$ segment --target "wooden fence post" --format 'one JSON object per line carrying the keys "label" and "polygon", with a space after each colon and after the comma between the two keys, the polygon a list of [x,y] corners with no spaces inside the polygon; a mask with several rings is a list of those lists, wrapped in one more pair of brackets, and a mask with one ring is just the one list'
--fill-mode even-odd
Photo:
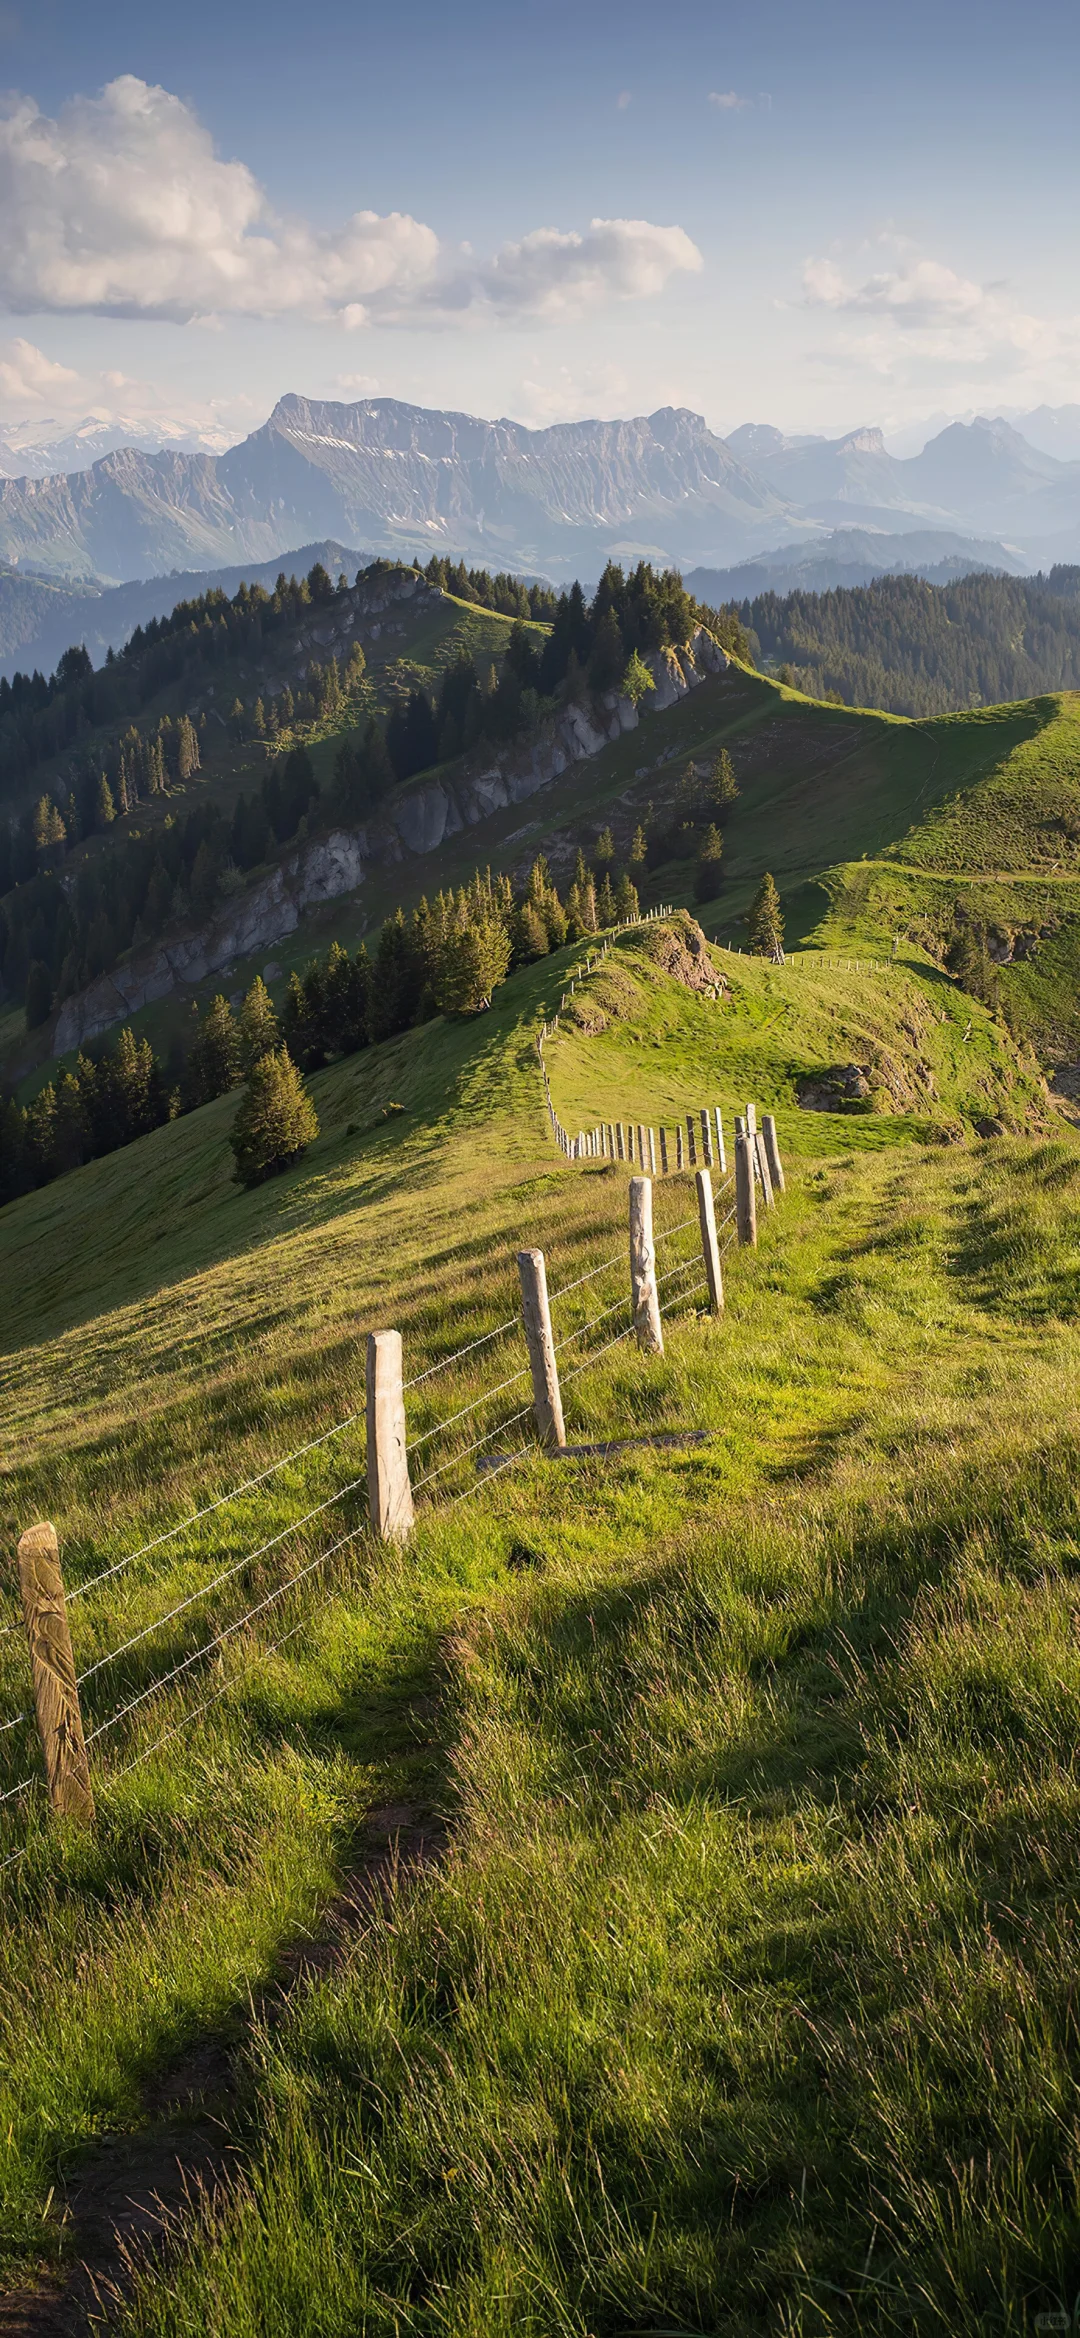
{"label": "wooden fence post", "polygon": [[615,1149],[615,1133],[613,1124],[606,1124],[607,1148],[607,1157],[612,1160],[616,1158]]}
{"label": "wooden fence post", "polygon": [[753,1102],[748,1102],[746,1106],[745,1121],[747,1134],[752,1137],[757,1134],[756,1108]]}
{"label": "wooden fence post", "polygon": [[414,1514],[408,1467],[402,1372],[402,1342],[400,1333],[394,1330],[368,1334],[366,1360],[367,1473],[371,1524],[381,1539],[402,1544],[413,1530]]}
{"label": "wooden fence post", "polygon": [[659,1132],[660,1154],[662,1175],[666,1176],[669,1172],[669,1167],[667,1137],[666,1127],[661,1126]]}
{"label": "wooden fence post", "polygon": [[676,1140],[676,1172],[682,1172],[684,1167],[684,1142],[681,1124],[677,1124],[675,1132]]}
{"label": "wooden fence post", "polygon": [[30,1649],[35,1711],[42,1744],[49,1797],[54,1814],[91,1825],[95,1814],[55,1528],[44,1521],[25,1532],[18,1544],[19,1583]]}
{"label": "wooden fence post", "polygon": [[637,1159],[639,1168],[643,1173],[647,1173],[649,1169],[649,1163],[647,1149],[646,1130],[643,1124],[637,1124]]}
{"label": "wooden fence post", "polygon": [[656,1266],[652,1211],[652,1183],[647,1177],[632,1178],[629,1188],[629,1220],[632,1303],[637,1345],[645,1353],[663,1354],[664,1348],[656,1279]]}
{"label": "wooden fence post", "polygon": [[716,1138],[716,1155],[717,1165],[722,1175],[726,1174],[726,1152],[723,1128],[721,1108],[717,1106],[714,1111]]}
{"label": "wooden fence post", "polygon": [[762,1192],[764,1205],[767,1210],[773,1206],[774,1198],[763,1135],[759,1129],[753,1139],[755,1164]]}
{"label": "wooden fence post", "polygon": [[621,1162],[626,1161],[625,1146],[624,1124],[620,1121],[616,1125],[617,1160]]}
{"label": "wooden fence post", "polygon": [[523,1320],[530,1364],[536,1425],[543,1446],[551,1452],[565,1448],[566,1438],[548,1296],[544,1254],[538,1248],[518,1252],[518,1266],[522,1297]]}
{"label": "wooden fence post", "polygon": [[701,1167],[696,1177],[701,1238],[711,1309],[716,1314],[723,1313],[724,1299],[719,1250],[717,1240],[712,1182],[708,1170]]}
{"label": "wooden fence post", "polygon": [[707,1170],[713,1166],[713,1153],[710,1117],[707,1109],[701,1109],[700,1114],[700,1121],[702,1145],[702,1163]]}
{"label": "wooden fence post", "polygon": [[775,1117],[770,1114],[763,1116],[762,1131],[771,1180],[774,1192],[783,1193],[785,1189],[785,1180],[779,1151]]}
{"label": "wooden fence post", "polygon": [[757,1245],[756,1202],[752,1153],[752,1141],[745,1133],[736,1137],[735,1156],[736,1208],[739,1245]]}
{"label": "wooden fence post", "polygon": [[648,1137],[648,1163],[650,1176],[655,1177],[657,1170],[657,1156],[656,1133],[650,1125],[647,1133]]}
{"label": "wooden fence post", "polygon": [[696,1151],[694,1119],[692,1113],[687,1113],[686,1119],[687,1155],[688,1165],[693,1168],[696,1164]]}

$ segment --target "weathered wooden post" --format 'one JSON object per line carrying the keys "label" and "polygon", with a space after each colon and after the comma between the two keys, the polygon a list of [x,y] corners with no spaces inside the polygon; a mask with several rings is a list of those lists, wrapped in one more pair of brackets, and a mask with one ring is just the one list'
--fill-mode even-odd
{"label": "weathered wooden post", "polygon": [[669,1165],[666,1127],[661,1126],[659,1132],[660,1154],[662,1175],[666,1176],[669,1172]]}
{"label": "weathered wooden post", "polygon": [[715,1220],[714,1199],[711,1179],[707,1169],[702,1168],[697,1171],[696,1179],[702,1248],[711,1307],[715,1314],[723,1313],[724,1301],[723,1286]]}
{"label": "weathered wooden post", "polygon": [[606,1124],[607,1142],[607,1157],[611,1160],[616,1159],[615,1148],[615,1135],[614,1124]]}
{"label": "weathered wooden post", "polygon": [[700,1120],[702,1147],[702,1163],[707,1170],[713,1166],[713,1155],[711,1125],[709,1113],[707,1108],[700,1110]]}
{"label": "weathered wooden post", "polygon": [[565,1448],[566,1439],[546,1280],[546,1266],[542,1250],[531,1249],[518,1252],[518,1265],[522,1296],[523,1320],[530,1364],[536,1425],[542,1443],[549,1452]]}
{"label": "weathered wooden post", "polygon": [[745,1133],[736,1136],[735,1155],[736,1206],[737,1231],[740,1245],[757,1245],[756,1203],[752,1141]]}
{"label": "weathered wooden post", "polygon": [[687,1155],[688,1164],[692,1167],[696,1165],[696,1152],[694,1119],[692,1113],[687,1113],[686,1120]]}
{"label": "weathered wooden post", "polygon": [[616,1124],[617,1159],[621,1162],[625,1161],[626,1156],[625,1149],[625,1139],[624,1124],[620,1122]]}
{"label": "weathered wooden post", "polygon": [[657,1170],[657,1157],[656,1134],[655,1130],[650,1126],[647,1132],[648,1140],[648,1164],[650,1176],[655,1177]]}
{"label": "weathered wooden post", "polygon": [[627,1161],[632,1164],[635,1158],[634,1143],[634,1125],[627,1123],[626,1129]]}
{"label": "weathered wooden post", "polygon": [[734,1125],[736,1140],[747,1133],[745,1118],[740,1115],[736,1115],[734,1121]]}
{"label": "weathered wooden post", "polygon": [[643,1172],[648,1172],[649,1166],[646,1131],[644,1124],[637,1124],[637,1159],[639,1167]]}
{"label": "weathered wooden post", "polygon": [[726,1173],[726,1149],[723,1128],[721,1108],[716,1106],[714,1112],[716,1139],[716,1161],[722,1175]]}
{"label": "weathered wooden post", "polygon": [[785,1192],[785,1180],[779,1150],[775,1117],[770,1114],[763,1116],[762,1131],[771,1180],[774,1192],[781,1193]]}
{"label": "weathered wooden post", "polygon": [[392,1330],[368,1334],[366,1360],[366,1415],[368,1496],[371,1524],[381,1539],[397,1543],[406,1542],[415,1522],[408,1468],[402,1370],[402,1342],[400,1332]]}
{"label": "weathered wooden post", "polygon": [[756,1169],[761,1187],[764,1206],[768,1211],[773,1205],[774,1197],[765,1149],[763,1134],[759,1129],[752,1140],[754,1151]]}
{"label": "weathered wooden post", "polygon": [[29,1642],[35,1711],[43,1750],[49,1799],[54,1813],[90,1825],[94,1818],[94,1807],[55,1528],[44,1521],[23,1533],[18,1546],[18,1567],[22,1604]]}
{"label": "weathered wooden post", "polygon": [[663,1354],[663,1338],[656,1281],[652,1207],[652,1183],[647,1177],[639,1176],[631,1179],[629,1189],[630,1258],[633,1314],[638,1347],[645,1353]]}
{"label": "weathered wooden post", "polygon": [[684,1168],[684,1142],[681,1124],[677,1124],[675,1133],[676,1137],[676,1172],[682,1172]]}
{"label": "weathered wooden post", "polygon": [[748,1102],[746,1106],[746,1133],[752,1137],[757,1134],[756,1109],[754,1103]]}

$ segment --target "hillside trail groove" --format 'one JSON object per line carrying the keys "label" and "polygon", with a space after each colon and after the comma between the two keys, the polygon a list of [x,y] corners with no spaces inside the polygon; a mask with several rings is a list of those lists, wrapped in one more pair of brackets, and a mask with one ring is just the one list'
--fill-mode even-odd
{"label": "hillside trail groove", "polygon": [[443,1858],[447,1840],[445,1827],[432,1813],[407,1803],[387,1803],[370,1811],[362,1833],[363,1852],[314,1927],[285,1942],[267,1986],[249,2001],[243,2026],[231,2034],[198,2039],[148,2084],[143,2097],[143,2123],[127,2132],[102,2135],[90,2145],[56,2186],[63,2203],[60,2216],[74,2239],[66,2271],[0,2296],[0,2338],[79,2338],[114,2321],[141,2269],[180,2243],[186,2217],[243,2175],[245,2098],[240,2072],[244,2044],[259,2023],[272,2027],[299,1996],[342,1965],[353,1942],[376,1916],[402,1878],[423,1873]]}

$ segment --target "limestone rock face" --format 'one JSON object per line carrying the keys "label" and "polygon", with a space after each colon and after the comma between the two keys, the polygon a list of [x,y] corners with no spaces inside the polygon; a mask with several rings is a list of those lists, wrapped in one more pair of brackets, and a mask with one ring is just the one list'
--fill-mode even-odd
{"label": "limestone rock face", "polygon": [[[434,777],[393,797],[385,818],[351,830],[340,829],[295,849],[283,862],[230,900],[201,932],[168,938],[131,954],[128,961],[65,1002],[57,1019],[51,1050],[57,1056],[95,1037],[143,1007],[184,986],[198,983],[256,951],[268,949],[296,930],[304,911],[359,889],[368,866],[436,852],[449,837],[539,793],[575,763],[599,753],[610,741],[638,727],[640,710],[615,691],[601,700],[602,729],[589,711],[576,704],[563,707],[529,744],[515,743],[498,752],[484,770],[452,780]],[[728,656],[703,626],[682,651],[664,650],[646,660],[656,688],[648,697],[649,712],[673,706],[710,673],[727,669]],[[311,640],[324,646],[341,632],[376,635],[373,611],[433,591],[420,578],[398,574],[364,588],[362,622],[343,608],[339,623],[311,628]]]}

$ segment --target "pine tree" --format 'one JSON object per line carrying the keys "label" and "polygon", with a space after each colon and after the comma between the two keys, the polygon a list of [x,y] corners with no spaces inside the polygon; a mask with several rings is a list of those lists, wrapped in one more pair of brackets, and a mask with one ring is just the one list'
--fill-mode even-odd
{"label": "pine tree", "polygon": [[695,898],[700,904],[714,899],[721,890],[723,841],[719,828],[713,822],[705,829],[698,858],[695,882]]}
{"label": "pine tree", "polygon": [[710,787],[711,807],[716,820],[721,821],[729,815],[739,792],[729,751],[725,748],[718,753],[712,766]]}
{"label": "pine tree", "polygon": [[229,1002],[218,993],[200,1024],[188,1059],[188,1081],[194,1102],[201,1104],[228,1092],[238,1085],[241,1073],[240,1034]]}
{"label": "pine tree", "polygon": [[236,1158],[236,1181],[249,1188],[292,1166],[320,1133],[315,1109],[287,1049],[283,1046],[259,1058],[250,1071],[245,1093],[232,1128],[231,1143]]}
{"label": "pine tree", "polygon": [[262,976],[256,976],[243,1001],[239,1021],[241,1063],[245,1074],[249,1074],[254,1063],[281,1045],[281,1028],[269,994]]}
{"label": "pine tree", "polygon": [[750,908],[747,921],[750,952],[783,963],[783,947],[784,931],[779,896],[771,873],[765,872]]}
{"label": "pine tree", "polygon": [[606,825],[601,831],[596,841],[595,856],[598,872],[609,871],[614,861],[615,853],[614,839],[610,825]]}
{"label": "pine tree", "polygon": [[620,877],[616,891],[616,908],[618,920],[624,922],[636,920],[640,914],[639,896],[635,887],[628,874],[624,872]]}
{"label": "pine tree", "polygon": [[598,922],[601,929],[609,929],[617,923],[616,895],[612,886],[610,872],[606,869],[597,896],[597,910]]}
{"label": "pine tree", "polygon": [[177,769],[179,779],[184,782],[200,769],[200,755],[198,737],[193,724],[187,715],[181,715],[178,725],[177,752]]}
{"label": "pine tree", "polygon": [[107,777],[102,772],[98,782],[96,798],[96,825],[100,828],[106,828],[116,819],[116,807]]}
{"label": "pine tree", "polygon": [[494,990],[505,978],[511,962],[511,944],[502,921],[491,916],[463,923],[447,936],[440,949],[434,987],[436,1003],[443,1014],[472,1015],[489,1007]]}
{"label": "pine tree", "polygon": [[635,829],[631,846],[629,867],[632,878],[637,881],[647,865],[647,842],[644,828],[640,823]]}

